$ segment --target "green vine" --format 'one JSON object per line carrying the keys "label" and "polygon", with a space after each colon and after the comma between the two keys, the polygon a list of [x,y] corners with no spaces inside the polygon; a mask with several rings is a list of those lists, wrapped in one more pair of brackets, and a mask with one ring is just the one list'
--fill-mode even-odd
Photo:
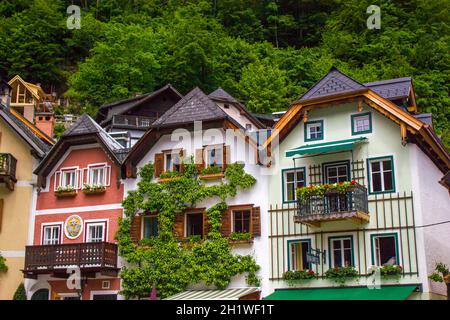
{"label": "green vine", "polygon": [[450,271],[446,264],[439,262],[440,263],[436,263],[434,272],[427,277],[434,282],[441,282],[450,283]]}
{"label": "green vine", "polygon": [[201,171],[201,175],[216,174],[218,174],[222,172],[222,168],[217,166],[208,166]]}
{"label": "green vine", "polygon": [[[124,268],[121,272],[123,283],[122,294],[127,298],[148,296],[153,286],[156,286],[159,297],[164,298],[183,291],[190,284],[202,283],[222,289],[226,288],[233,277],[239,274],[245,274],[248,285],[260,285],[257,273],[260,268],[251,255],[234,255],[228,239],[220,233],[222,212],[228,208],[226,199],[236,196],[238,189],[248,189],[256,183],[255,178],[245,172],[241,164],[232,164],[226,167],[224,182],[213,185],[207,185],[198,178],[198,172],[191,157],[190,163],[185,164],[184,171],[177,179],[159,183],[153,178],[153,164],[147,164],[139,171],[140,179],[137,189],[129,192],[123,203],[125,217],[120,220],[117,238],[119,245],[120,255],[132,266]],[[215,199],[216,203],[206,210],[206,215],[209,231],[203,239],[191,238],[181,244],[174,235],[174,221],[176,216],[182,214],[185,209],[195,208],[196,204],[207,199]],[[146,240],[137,245],[131,240],[131,221],[135,215],[146,212],[158,212],[158,237]]]}
{"label": "green vine", "polygon": [[6,259],[2,256],[0,254],[0,273],[5,272],[7,272],[8,268],[6,264]]}

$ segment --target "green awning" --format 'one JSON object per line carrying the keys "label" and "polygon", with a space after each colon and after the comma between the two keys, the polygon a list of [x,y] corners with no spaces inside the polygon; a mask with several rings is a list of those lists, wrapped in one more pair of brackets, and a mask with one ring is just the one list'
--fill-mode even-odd
{"label": "green awning", "polygon": [[400,285],[398,286],[383,286],[379,289],[370,289],[366,287],[330,288],[295,289],[277,289],[270,295],[262,299],[265,300],[406,300],[418,285]]}
{"label": "green awning", "polygon": [[300,155],[316,153],[324,153],[332,151],[337,151],[352,150],[356,143],[362,142],[368,139],[365,137],[358,137],[360,138],[355,138],[343,140],[329,142],[306,145],[287,150],[286,153],[286,157],[291,157],[295,155]]}

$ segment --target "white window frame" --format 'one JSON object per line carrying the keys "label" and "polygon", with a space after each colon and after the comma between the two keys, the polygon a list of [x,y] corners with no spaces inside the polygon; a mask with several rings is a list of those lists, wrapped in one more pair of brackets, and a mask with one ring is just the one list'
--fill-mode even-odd
{"label": "white window frame", "polygon": [[341,167],[345,167],[346,173],[345,178],[346,176],[346,181],[350,180],[350,174],[347,162],[343,162],[341,163],[326,165],[325,163],[325,171],[326,169],[325,176],[327,181],[325,182],[328,183],[332,183],[328,181],[330,177],[329,173],[329,169],[334,168],[336,169],[336,176],[333,176],[333,178],[337,178],[338,181],[339,179],[340,178],[344,176],[340,175],[339,174],[339,168]]}
{"label": "white window frame", "polygon": [[[62,168],[58,171],[55,174],[55,183],[54,187],[55,191],[58,187],[65,187],[69,186],[65,183],[65,173],[72,172],[74,173],[74,185],[71,186],[75,189],[79,189],[79,183],[80,171],[78,166],[73,166],[75,167],[68,167]],[[59,174],[59,179],[57,178],[58,176]],[[56,183],[58,180],[58,184]]]}
{"label": "white window frame", "polygon": [[[88,168],[88,177],[89,184],[99,184],[105,186],[106,186],[107,178],[107,166],[102,164],[103,165],[89,165]],[[103,170],[103,178],[101,183],[96,183],[93,181],[94,177],[94,171],[96,170]]]}
{"label": "white window frame", "polygon": [[90,164],[85,168],[81,170],[81,178],[80,180],[84,183],[92,184],[92,180],[91,175],[92,169],[95,169],[103,167],[104,169],[104,182],[103,186],[108,187],[106,186],[110,186],[111,174],[111,166],[105,162],[103,163],[96,163]]}
{"label": "white window frame", "polygon": [[[311,239],[298,239],[300,240],[295,240],[290,242],[289,245],[288,252],[290,256],[289,258],[290,265],[288,266],[288,270],[293,271],[299,271],[295,266],[297,265],[297,261],[298,257],[297,258],[296,251],[292,248],[296,245],[302,244],[302,248],[305,243],[308,245],[309,252],[311,249]],[[304,269],[303,271],[310,269],[311,267],[311,263],[306,262],[305,264],[309,265],[308,269]]]}
{"label": "white window frame", "polygon": [[210,167],[211,165],[209,162],[209,153],[212,149],[219,150],[221,156],[220,157],[220,165],[216,165],[218,166],[216,167],[223,168],[224,164],[222,163],[224,162],[223,155],[224,144],[217,144],[215,145],[209,145],[204,148],[205,156],[204,154],[205,163],[205,167]]}
{"label": "white window frame", "polygon": [[[107,242],[108,236],[108,220],[85,220],[85,241],[86,243],[90,243]],[[99,225],[103,226],[103,237],[102,241],[94,241],[96,242],[89,241],[90,233],[90,227],[93,226],[99,226]]]}
{"label": "white window frame", "polygon": [[[40,244],[43,245],[53,245],[62,244],[63,242],[63,222],[51,222],[47,223],[42,223],[41,226],[41,235]],[[59,232],[58,235],[59,239],[58,243],[46,244],[45,243],[45,229],[48,228],[54,228],[52,227],[57,227],[59,228]]]}
{"label": "white window frame", "polygon": [[[363,133],[371,130],[371,117],[369,114],[365,114],[363,115],[354,115],[353,118],[353,122],[352,124],[353,128],[353,132],[356,134],[363,132]],[[363,122],[367,121],[367,123],[368,127],[366,128],[364,123],[362,129],[363,130],[358,131],[358,123],[359,121],[363,121]]]}
{"label": "white window frame", "polygon": [[[304,140],[307,142],[311,141],[324,140],[325,138],[325,131],[324,133],[325,121],[322,119],[311,119],[304,124],[306,127],[306,136]],[[314,127],[319,127],[320,125],[321,133],[322,138],[316,137],[312,138],[311,135],[311,128]],[[314,132],[317,136],[318,130]]]}
{"label": "white window frame", "polygon": [[[297,200],[297,195],[295,191],[294,192],[294,199],[291,200],[287,199],[288,191],[287,193],[288,188],[288,184],[294,184],[294,186],[297,186],[298,182],[297,177],[297,173],[302,170],[304,178],[303,182],[303,186],[306,186],[306,169],[303,167],[301,167],[296,169],[295,168],[291,169],[287,169],[283,171],[283,179],[284,187],[283,185],[284,190],[283,195],[283,202],[293,202]],[[289,173],[294,173],[294,181],[290,182],[288,182],[287,175]],[[295,190],[297,189],[296,187]]]}
{"label": "white window frame", "polygon": [[[347,236],[343,236],[343,237],[332,238],[330,242],[331,247],[330,249],[331,253],[330,258],[330,266],[335,269],[334,260],[334,251],[335,253],[334,245],[334,241],[340,241],[341,243],[341,249],[337,249],[341,251],[341,266],[338,267],[346,267],[345,264],[345,257],[344,253],[346,249],[349,249],[351,254],[351,266],[356,267],[352,265],[354,263],[355,259],[354,254],[355,250],[352,237]],[[344,241],[349,239],[350,243],[350,248],[344,248]]]}
{"label": "white window frame", "polygon": [[[384,158],[382,157],[374,159],[370,159],[368,160],[369,164],[368,168],[369,172],[370,186],[370,192],[373,193],[377,193],[394,192],[395,190],[395,178],[394,173],[395,175],[394,166],[394,160],[393,156],[392,158],[388,156],[388,157]],[[375,171],[375,173],[380,173],[380,176],[381,190],[374,191],[373,179],[373,175],[374,171],[372,169],[372,163],[374,163],[375,162],[379,162],[380,166],[380,171]],[[384,173],[387,172],[391,172],[392,180],[392,189],[390,190],[386,190],[385,188],[384,177]],[[383,162],[387,160],[391,162],[391,169],[385,171]]]}

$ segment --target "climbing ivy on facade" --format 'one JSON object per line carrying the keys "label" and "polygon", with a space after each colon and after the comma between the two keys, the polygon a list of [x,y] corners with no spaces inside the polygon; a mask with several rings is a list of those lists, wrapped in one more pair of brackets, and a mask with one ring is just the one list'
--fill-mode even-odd
{"label": "climbing ivy on facade", "polygon": [[[260,268],[252,255],[234,255],[228,238],[220,233],[222,213],[228,208],[227,199],[234,197],[239,190],[250,188],[256,183],[256,179],[244,171],[243,165],[237,163],[228,165],[224,173],[224,178],[219,184],[207,185],[199,178],[199,174],[192,158],[185,164],[183,173],[174,178],[159,182],[154,179],[152,163],[145,165],[139,172],[140,178],[137,189],[129,192],[123,203],[125,217],[121,220],[117,236],[120,254],[128,264],[120,273],[123,285],[122,294],[127,298],[148,296],[155,286],[159,297],[164,298],[183,291],[190,285],[200,283],[220,289],[226,288],[234,276],[245,274],[248,285],[260,285],[257,273]],[[206,209],[206,218],[209,230],[203,239],[191,239],[180,241],[179,235],[174,234],[174,221],[177,215],[184,214],[184,210],[195,207],[199,202],[206,201],[215,203]],[[131,234],[132,222],[136,215],[142,215],[148,213],[157,213],[158,221],[158,237],[142,240],[137,244],[132,241]]]}

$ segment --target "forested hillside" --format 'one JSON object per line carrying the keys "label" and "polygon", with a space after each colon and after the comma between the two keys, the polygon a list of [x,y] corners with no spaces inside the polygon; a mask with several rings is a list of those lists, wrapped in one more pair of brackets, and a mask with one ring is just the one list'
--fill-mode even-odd
{"label": "forested hillside", "polygon": [[[244,102],[251,111],[265,113],[284,109],[334,65],[361,82],[408,76],[412,76],[421,112],[433,112],[436,131],[443,136],[446,145],[450,146],[450,100],[449,96],[450,70],[450,0],[254,0],[72,0],[2,0],[0,4],[0,76],[8,78],[18,73],[29,81],[41,83],[47,90],[52,86],[71,99],[71,112],[89,111],[93,115],[102,103],[128,97],[139,92],[147,92],[170,82],[183,93],[197,86],[208,92],[220,86]],[[367,8],[371,3],[381,6],[381,30],[370,30],[366,28]],[[68,30],[66,7],[72,4],[82,7],[81,30]]]}

